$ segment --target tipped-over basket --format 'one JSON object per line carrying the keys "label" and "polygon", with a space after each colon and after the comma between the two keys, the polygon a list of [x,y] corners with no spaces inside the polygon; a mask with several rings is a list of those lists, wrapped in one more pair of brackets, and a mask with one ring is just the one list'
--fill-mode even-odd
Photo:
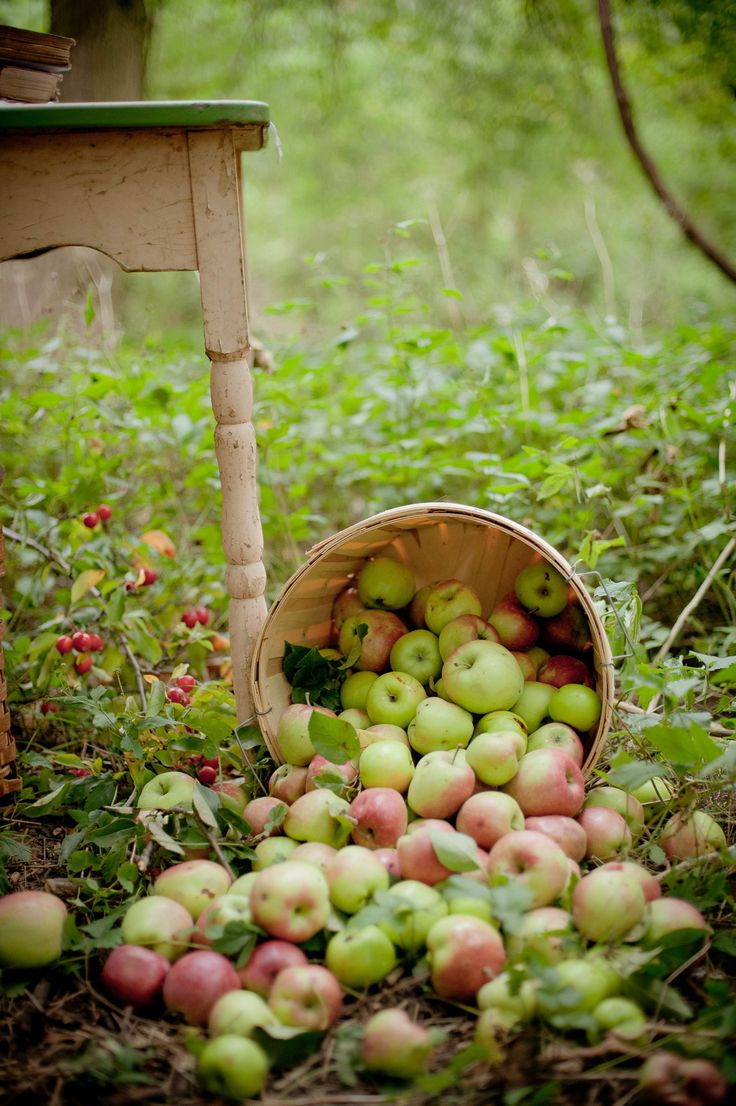
{"label": "tipped-over basket", "polygon": [[417,587],[443,579],[456,578],[473,586],[481,598],[484,618],[513,587],[520,569],[531,563],[547,561],[565,576],[588,620],[593,648],[592,664],[603,709],[596,731],[586,737],[584,771],[589,772],[598,759],[610,726],[614,687],[613,662],[604,626],[585,587],[568,562],[554,548],[530,530],[506,518],[481,509],[458,504],[429,502],[402,506],[374,515],[324,540],[308,552],[306,561],[292,576],[270,608],[254,650],[251,671],[252,695],[264,739],[277,764],[283,761],[277,738],[279,718],[291,701],[289,685],[282,671],[285,643],[322,647],[332,643],[332,606],[337,595],[349,584],[367,558],[388,554],[413,569]]}

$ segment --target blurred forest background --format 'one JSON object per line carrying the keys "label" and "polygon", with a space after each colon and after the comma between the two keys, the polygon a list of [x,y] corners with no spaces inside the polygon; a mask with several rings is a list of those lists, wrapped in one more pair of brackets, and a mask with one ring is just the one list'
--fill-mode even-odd
{"label": "blurred forest background", "polygon": [[[75,71],[63,84],[63,98],[82,98],[75,83],[91,65],[88,38],[101,40],[100,11],[129,23],[93,55],[96,99],[264,99],[278,131],[265,151],[245,157],[249,262],[256,333],[269,342],[295,335],[323,338],[350,324],[361,310],[375,267],[407,266],[417,301],[435,324],[488,324],[535,300],[586,312],[594,322],[614,317],[637,331],[728,315],[733,307],[733,285],[689,243],[654,194],[624,139],[606,67],[597,10],[593,0],[185,0],[0,0],[0,22],[76,35]],[[735,157],[736,7],[732,0],[615,0],[612,6],[622,70],[641,137],[669,188],[706,236],[733,260],[736,255]],[[197,333],[201,322],[194,274],[117,277],[116,324],[130,334]],[[124,78],[140,90],[119,92]]]}

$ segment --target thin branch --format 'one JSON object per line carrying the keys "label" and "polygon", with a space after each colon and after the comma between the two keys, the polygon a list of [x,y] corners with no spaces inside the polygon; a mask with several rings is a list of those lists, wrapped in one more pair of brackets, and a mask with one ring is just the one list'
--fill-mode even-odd
{"label": "thin branch", "polygon": [[617,53],[609,0],[598,0],[599,21],[609,74],[615,97],[618,111],[626,138],[647,179],[669,215],[674,219],[688,240],[700,250],[729,279],[736,284],[736,268],[731,262],[698,228],[666,187],[654,162],[644,147],[635,125],[630,101],[622,80]]}
{"label": "thin branch", "polygon": [[688,604],[684,607],[654,658],[654,664],[659,663],[669,652],[674,642],[691,615],[706,594],[721,568],[733,553],[736,548],[736,537],[731,537],[711,567],[707,575],[699,588]]}

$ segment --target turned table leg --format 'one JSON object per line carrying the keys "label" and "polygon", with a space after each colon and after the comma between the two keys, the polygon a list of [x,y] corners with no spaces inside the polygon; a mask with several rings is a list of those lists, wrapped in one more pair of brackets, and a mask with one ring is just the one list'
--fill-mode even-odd
{"label": "turned table leg", "polygon": [[246,279],[239,160],[230,132],[192,132],[188,136],[197,259],[200,281],[206,351],[211,363],[211,398],[216,425],[215,445],[222,487],[222,541],[227,564],[226,584],[230,598],[230,631],[234,688],[238,718],[241,722],[252,715],[250,665],[255,643],[266,615],[263,539],[258,503],[256,445],[253,421],[252,353],[249,344]]}

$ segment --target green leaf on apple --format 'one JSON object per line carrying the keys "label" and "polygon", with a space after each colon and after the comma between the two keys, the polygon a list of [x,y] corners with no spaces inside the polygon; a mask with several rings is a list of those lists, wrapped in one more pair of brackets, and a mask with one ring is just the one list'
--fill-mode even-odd
{"label": "green leaf on apple", "polygon": [[344,764],[360,755],[360,744],[355,727],[347,721],[314,711],[311,715],[308,726],[309,736],[317,753],[333,764]]}
{"label": "green leaf on apple", "polygon": [[221,714],[214,711],[190,710],[187,716],[187,724],[219,743],[231,740],[233,735],[233,723]]}
{"label": "green leaf on apple", "polygon": [[604,776],[609,785],[618,787],[629,792],[634,791],[650,780],[662,776],[662,764],[654,764],[650,761],[633,760],[616,766]]}
{"label": "green leaf on apple", "polygon": [[263,836],[270,836],[270,834],[281,826],[288,812],[288,805],[284,803],[278,803],[269,813],[264,825]]}
{"label": "green leaf on apple", "polygon": [[431,843],[438,860],[443,866],[454,872],[466,872],[476,870],[480,867],[477,861],[477,844],[472,838],[465,834],[458,832],[451,834],[442,831],[430,830]]}
{"label": "green leaf on apple", "polygon": [[[215,812],[219,803],[219,797],[208,788],[204,787],[197,781],[194,785],[192,796],[193,808],[200,821],[206,826],[212,829],[217,829],[217,820]],[[214,801],[209,797],[214,794]]]}
{"label": "green leaf on apple", "polygon": [[337,660],[323,655],[318,648],[296,645],[286,642],[285,647],[283,665],[284,674],[292,689],[292,701],[323,706],[336,711],[341,711],[340,689],[348,668],[350,658]]}
{"label": "green leaf on apple", "polygon": [[524,916],[531,907],[534,896],[533,892],[525,885],[506,876],[499,874],[493,876],[490,886],[493,917],[497,919],[504,929],[512,933],[517,931]]}
{"label": "green leaf on apple", "polygon": [[324,1038],[324,1032],[283,1025],[257,1026],[252,1033],[252,1038],[266,1051],[273,1066],[278,1069],[288,1069],[293,1068],[313,1054],[320,1046]]}
{"label": "green leaf on apple", "polygon": [[158,817],[145,817],[145,812],[142,812],[141,821],[145,823],[147,829],[154,841],[160,846],[167,851],[179,855],[184,855],[185,851],[179,843],[169,834],[165,830],[161,821]]}

